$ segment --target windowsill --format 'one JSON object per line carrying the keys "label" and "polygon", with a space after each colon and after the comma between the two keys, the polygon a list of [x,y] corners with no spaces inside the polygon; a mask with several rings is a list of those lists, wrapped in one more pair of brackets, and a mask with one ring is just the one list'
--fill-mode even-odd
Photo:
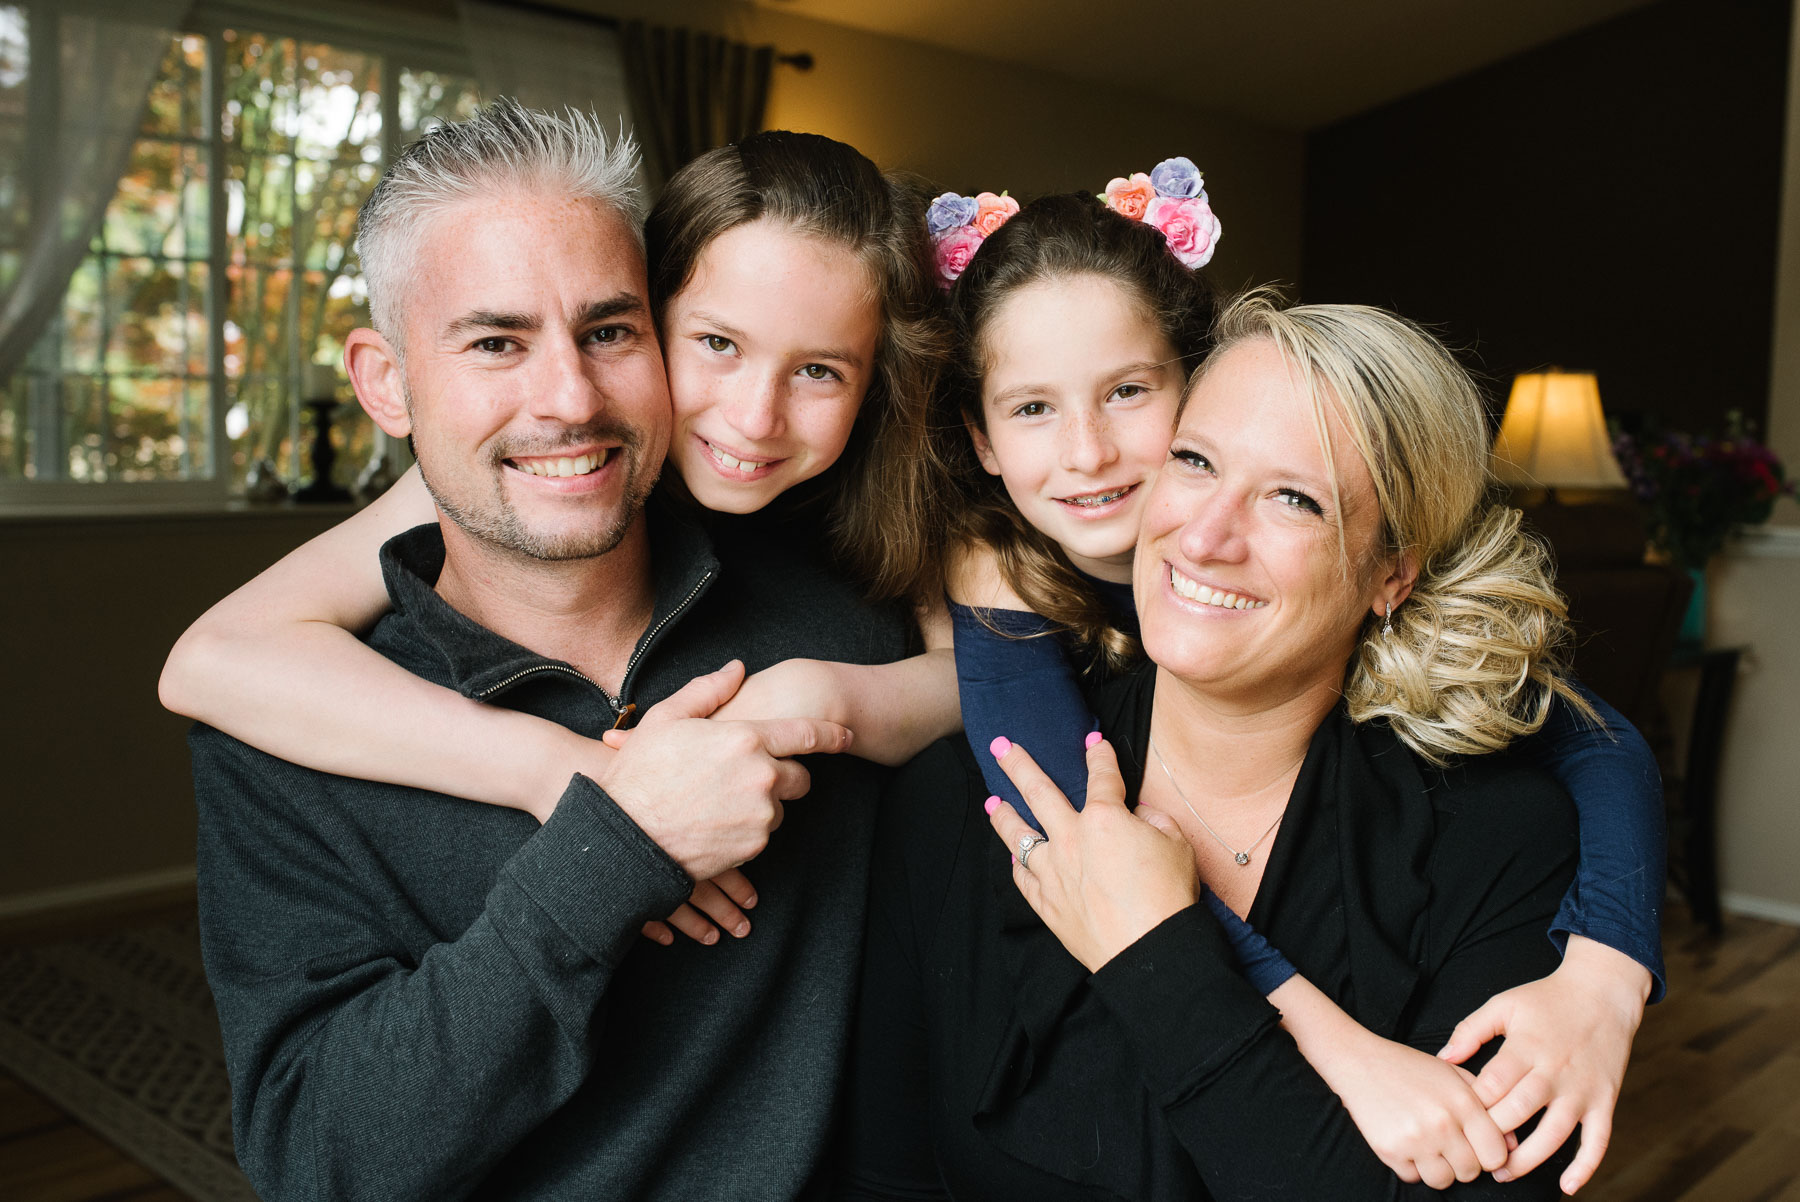
{"label": "windowsill", "polygon": [[53,504],[0,504],[0,526],[21,526],[47,524],[68,524],[96,521],[112,524],[122,521],[148,521],[213,520],[221,518],[266,519],[270,518],[347,517],[359,508],[354,502],[314,503],[303,504],[290,501],[263,503],[234,498],[225,500],[150,500]]}

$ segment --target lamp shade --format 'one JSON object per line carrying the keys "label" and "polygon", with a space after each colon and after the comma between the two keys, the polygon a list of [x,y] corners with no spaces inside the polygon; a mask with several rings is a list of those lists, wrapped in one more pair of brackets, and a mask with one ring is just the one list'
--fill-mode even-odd
{"label": "lamp shade", "polygon": [[1622,489],[1629,486],[1614,456],[1606,430],[1596,378],[1592,373],[1547,372],[1517,375],[1504,414],[1501,429],[1492,451],[1492,468],[1499,479],[1509,484],[1554,488]]}

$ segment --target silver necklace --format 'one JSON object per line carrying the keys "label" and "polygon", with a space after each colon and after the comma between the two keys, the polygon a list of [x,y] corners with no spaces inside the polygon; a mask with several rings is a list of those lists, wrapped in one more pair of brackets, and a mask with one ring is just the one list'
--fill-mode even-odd
{"label": "silver necklace", "polygon": [[1247,866],[1251,860],[1251,852],[1273,833],[1285,814],[1285,806],[1266,831],[1252,843],[1242,850],[1235,849],[1220,836],[1197,811],[1176,780],[1160,752],[1151,740],[1149,746],[1180,799],[1206,831],[1231,855],[1238,866]]}

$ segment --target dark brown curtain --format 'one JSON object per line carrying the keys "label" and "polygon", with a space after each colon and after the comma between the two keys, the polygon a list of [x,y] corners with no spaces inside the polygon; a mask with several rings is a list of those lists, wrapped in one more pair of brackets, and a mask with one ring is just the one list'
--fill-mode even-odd
{"label": "dark brown curtain", "polygon": [[629,21],[621,25],[622,52],[635,132],[643,148],[646,171],[653,187],[658,187],[682,166],[706,150],[737,141],[761,130],[774,60],[773,46],[754,47],[708,34]]}

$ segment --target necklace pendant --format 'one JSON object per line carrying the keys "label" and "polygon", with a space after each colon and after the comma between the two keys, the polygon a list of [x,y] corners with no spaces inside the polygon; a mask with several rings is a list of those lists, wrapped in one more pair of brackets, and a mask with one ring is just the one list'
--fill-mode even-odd
{"label": "necklace pendant", "polygon": [[1245,866],[1249,864],[1250,858],[1248,851],[1241,851],[1236,853],[1235,860],[1236,864],[1240,866]]}

